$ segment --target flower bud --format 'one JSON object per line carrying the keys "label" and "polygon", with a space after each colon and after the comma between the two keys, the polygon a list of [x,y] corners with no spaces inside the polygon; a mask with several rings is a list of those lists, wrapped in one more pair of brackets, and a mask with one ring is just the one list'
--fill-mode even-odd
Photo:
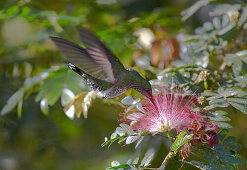
{"label": "flower bud", "polygon": [[233,10],[229,10],[227,13],[228,16],[230,21],[238,21],[239,17],[239,12],[237,10],[231,9]]}
{"label": "flower bud", "polygon": [[202,105],[204,103],[205,99],[205,97],[203,96],[199,96],[197,100],[200,105]]}
{"label": "flower bud", "polygon": [[205,70],[206,71],[201,71],[199,75],[199,79],[202,81],[206,81],[210,74],[209,72]]}

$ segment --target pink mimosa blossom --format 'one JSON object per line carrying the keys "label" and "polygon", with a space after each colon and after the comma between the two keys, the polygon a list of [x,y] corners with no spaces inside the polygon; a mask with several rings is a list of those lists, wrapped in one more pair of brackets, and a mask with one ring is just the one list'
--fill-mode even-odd
{"label": "pink mimosa blossom", "polygon": [[191,148],[191,144],[189,142],[185,142],[184,146],[183,147],[182,149],[181,147],[180,154],[182,158],[182,162],[187,158],[189,157],[190,152]]}
{"label": "pink mimosa blossom", "polygon": [[[125,117],[119,121],[131,124],[134,130],[139,130],[153,132],[157,133],[160,132],[167,132],[174,128],[178,132],[188,129],[192,131],[194,135],[194,141],[198,140],[205,143],[205,139],[210,146],[216,142],[216,134],[218,129],[217,125],[205,121],[203,116],[199,112],[192,111],[197,102],[197,98],[193,95],[187,96],[185,92],[181,94],[181,90],[179,88],[175,88],[168,91],[167,89],[158,90],[159,94],[153,96],[156,106],[154,106],[152,102],[147,99],[142,99],[143,111],[133,111],[130,113],[123,113],[122,116]],[[205,135],[201,136],[201,133],[205,133]]]}
{"label": "pink mimosa blossom", "polygon": [[202,143],[206,143],[210,146],[218,142],[216,135],[217,135],[218,127],[217,125],[209,122],[204,121],[206,120],[202,120],[200,121],[196,121],[192,122],[192,126],[191,126],[190,130],[192,130],[193,134],[193,142],[196,143],[199,141]]}

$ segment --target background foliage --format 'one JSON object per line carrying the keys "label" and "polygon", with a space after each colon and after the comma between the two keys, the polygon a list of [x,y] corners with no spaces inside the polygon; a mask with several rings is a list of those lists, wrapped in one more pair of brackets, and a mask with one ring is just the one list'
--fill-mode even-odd
{"label": "background foliage", "polygon": [[[169,86],[174,81],[182,87],[198,93],[201,97],[201,109],[207,111],[210,121],[218,124],[221,129],[219,136],[220,145],[215,146],[213,150],[202,148],[193,148],[198,149],[184,165],[183,169],[190,169],[198,167],[210,169],[224,168],[233,169],[239,167],[244,169],[247,150],[247,137],[245,136],[247,107],[247,48],[246,38],[247,6],[245,0],[213,1],[215,0],[185,1],[177,0],[173,1],[127,0],[87,0],[77,1],[77,0],[53,2],[46,0],[0,0],[0,29],[1,33],[0,42],[0,97],[1,114],[0,121],[0,168],[5,169],[103,169],[111,165],[112,160],[119,160],[112,163],[115,167],[127,162],[128,158],[134,158],[129,163],[147,166],[151,161],[151,167],[159,167],[170,147],[174,150],[178,150],[183,142],[184,137],[182,133],[173,145],[160,137],[148,137],[144,139],[143,148],[135,149],[134,145],[123,146],[113,143],[109,149],[101,146],[106,135],[113,139],[129,134],[115,131],[118,126],[118,113],[123,112],[123,104],[127,104],[131,107],[138,105],[138,100],[126,99],[122,100],[126,95],[139,96],[136,92],[130,91],[116,99],[104,101],[96,97],[78,76],[68,69],[63,58],[50,40],[48,36],[57,36],[79,43],[75,27],[78,25],[90,27],[116,55],[126,67],[132,67],[151,80],[152,85],[160,85]],[[182,164],[177,160],[170,160],[168,168],[179,168]],[[129,144],[137,140],[132,137],[125,144]],[[136,155],[141,155],[141,160],[134,160]],[[204,155],[203,160],[198,158],[196,154]],[[163,58],[170,55],[171,59]],[[124,124],[117,129],[124,128]],[[73,106],[75,111],[70,111]]]}

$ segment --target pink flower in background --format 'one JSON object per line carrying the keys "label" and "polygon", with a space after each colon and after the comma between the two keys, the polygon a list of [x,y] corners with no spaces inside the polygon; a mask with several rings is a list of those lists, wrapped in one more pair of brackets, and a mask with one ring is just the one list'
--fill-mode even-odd
{"label": "pink flower in background", "polygon": [[152,102],[146,99],[142,100],[143,110],[141,111],[132,111],[132,113],[123,113],[122,116],[125,117],[119,121],[131,124],[134,130],[140,130],[152,132],[167,132],[174,128],[178,133],[185,129],[188,129],[192,131],[194,135],[194,141],[199,140],[205,142],[205,139],[210,146],[216,142],[216,134],[218,129],[217,125],[205,121],[203,116],[199,112],[195,112],[192,110],[195,106],[197,102],[197,98],[193,95],[187,96],[185,92],[181,93],[181,89],[177,88],[169,90],[166,89],[158,90],[159,94],[153,96],[156,106],[154,106]]}
{"label": "pink flower in background", "polygon": [[199,120],[201,121],[196,121],[192,122],[192,126],[188,129],[192,130],[193,134],[193,142],[196,143],[199,141],[202,143],[206,143],[210,146],[218,142],[216,135],[217,135],[218,127],[217,125],[213,123],[207,122],[204,120]]}

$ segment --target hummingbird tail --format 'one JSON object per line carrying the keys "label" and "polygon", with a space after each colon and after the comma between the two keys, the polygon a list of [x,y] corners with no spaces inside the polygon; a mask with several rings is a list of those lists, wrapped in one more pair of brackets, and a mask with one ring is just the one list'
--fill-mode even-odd
{"label": "hummingbird tail", "polygon": [[78,74],[86,80],[88,80],[88,76],[81,70],[77,67],[71,63],[68,63],[69,68],[76,72]]}
{"label": "hummingbird tail", "polygon": [[90,80],[90,75],[89,75],[77,67],[73,64],[72,63],[68,63],[69,68],[71,69],[79,75],[84,78],[84,81],[85,79],[87,83],[93,90],[97,91],[95,90],[101,91],[102,89],[102,87],[97,84],[91,79]]}

